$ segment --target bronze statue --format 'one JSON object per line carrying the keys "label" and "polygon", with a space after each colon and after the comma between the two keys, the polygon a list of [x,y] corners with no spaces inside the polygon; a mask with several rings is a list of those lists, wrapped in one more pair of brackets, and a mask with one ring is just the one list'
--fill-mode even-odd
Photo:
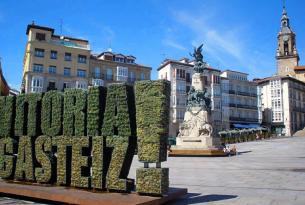
{"label": "bronze statue", "polygon": [[190,53],[191,56],[195,58],[194,71],[197,73],[203,73],[206,68],[207,70],[207,63],[203,61],[202,49],[203,45],[202,43],[197,49],[195,46],[194,50],[194,53],[192,54]]}
{"label": "bronze statue", "polygon": [[191,56],[194,57],[196,62],[203,62],[203,58],[202,51],[203,44],[201,44],[198,48],[194,47],[194,53],[192,54],[190,53]]}

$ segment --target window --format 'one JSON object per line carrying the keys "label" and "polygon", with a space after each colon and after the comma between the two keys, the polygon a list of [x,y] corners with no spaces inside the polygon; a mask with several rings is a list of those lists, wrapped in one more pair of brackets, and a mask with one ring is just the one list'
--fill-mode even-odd
{"label": "window", "polygon": [[140,80],[145,80],[145,75],[146,74],[142,73],[140,75]]}
{"label": "window", "polygon": [[64,69],[64,76],[70,76],[71,74],[71,69],[66,67]]}
{"label": "window", "polygon": [[130,82],[134,82],[136,79],[135,71],[134,73],[132,70],[129,74],[130,78],[129,76],[129,80]]}
{"label": "window", "polygon": [[176,69],[176,73],[177,79],[181,78],[179,79],[185,79],[185,70],[180,69]]}
{"label": "window", "polygon": [[92,85],[95,86],[104,86],[104,81],[101,79],[92,79]]}
{"label": "window", "polygon": [[45,34],[43,33],[36,33],[36,40],[41,41],[45,41]]}
{"label": "window", "polygon": [[191,81],[190,73],[186,73],[186,82],[190,83]]}
{"label": "window", "polygon": [[53,59],[57,59],[57,51],[51,51],[50,58]]}
{"label": "window", "polygon": [[115,57],[115,61],[118,62],[124,63],[124,58],[120,57]]}
{"label": "window", "polygon": [[87,89],[87,82],[83,81],[76,81],[76,88],[81,89]]}
{"label": "window", "polygon": [[126,81],[128,77],[128,68],[126,67],[118,66],[117,69],[117,81]]}
{"label": "window", "polygon": [[72,54],[70,53],[65,53],[65,61],[72,61]]}
{"label": "window", "polygon": [[63,85],[63,90],[67,88],[72,88],[72,84],[69,82],[64,82]]}
{"label": "window", "polygon": [[39,64],[34,64],[33,67],[33,72],[35,72],[42,73],[43,71],[43,65]]}
{"label": "window", "polygon": [[77,72],[77,77],[86,77],[86,71],[81,69],[78,69]]}
{"label": "window", "polygon": [[44,56],[44,49],[35,48],[35,55],[34,53],[35,57],[39,57],[43,58]]}
{"label": "window", "polygon": [[134,62],[134,60],[132,59],[127,59],[126,62],[130,64],[133,64]]}
{"label": "window", "polygon": [[86,64],[87,57],[83,55],[78,55],[78,63],[81,63]]}
{"label": "window", "polygon": [[113,80],[112,69],[110,68],[108,68],[106,72],[106,80]]}
{"label": "window", "polygon": [[99,67],[96,67],[94,70],[94,76],[95,78],[99,78],[100,80],[101,76],[101,71]]}
{"label": "window", "polygon": [[186,87],[185,82],[181,81],[183,82],[179,82],[177,85],[177,92],[181,94],[185,94],[186,90]]}
{"label": "window", "polygon": [[43,91],[43,78],[39,76],[35,76],[32,78],[31,91],[31,92],[35,93],[39,93]]}
{"label": "window", "polygon": [[49,66],[49,73],[52,74],[56,74],[56,66]]}

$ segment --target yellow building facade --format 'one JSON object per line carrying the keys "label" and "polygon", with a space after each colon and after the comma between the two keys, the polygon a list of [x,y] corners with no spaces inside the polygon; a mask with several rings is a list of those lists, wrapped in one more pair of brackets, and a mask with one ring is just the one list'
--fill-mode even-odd
{"label": "yellow building facade", "polygon": [[[23,64],[23,78],[21,91],[26,93],[35,92],[45,92],[49,90],[59,90],[63,91],[66,88],[77,88],[86,89],[92,85],[102,86],[110,82],[125,81],[132,82],[134,75],[136,80],[145,79],[150,79],[151,68],[146,66],[142,66],[135,63],[135,57],[131,56],[125,56],[121,54],[115,54],[110,52],[106,52],[99,55],[91,55],[90,45],[88,40],[56,35],[53,28],[45,27],[33,24],[28,25],[26,33],[28,37]],[[111,72],[112,78],[106,79],[107,69],[109,76]],[[107,57],[111,53],[112,58]]]}

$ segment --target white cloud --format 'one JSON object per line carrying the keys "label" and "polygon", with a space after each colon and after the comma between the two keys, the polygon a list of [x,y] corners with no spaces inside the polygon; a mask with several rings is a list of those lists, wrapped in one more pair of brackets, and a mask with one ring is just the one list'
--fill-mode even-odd
{"label": "white cloud", "polygon": [[167,38],[163,40],[162,43],[167,46],[180,50],[187,50],[185,47],[172,39],[168,38]]}
{"label": "white cloud", "polygon": [[[202,11],[204,15],[186,11],[173,11],[173,17],[180,25],[185,27],[191,35],[192,39],[190,43],[194,46],[197,46],[203,43],[204,45],[204,49],[203,54],[209,54],[217,64],[216,66],[222,69],[228,68],[237,70],[241,69],[245,72],[249,72],[253,76],[261,76],[265,69],[272,69],[273,65],[271,60],[266,58],[262,52],[255,50],[255,46],[251,50],[247,41],[249,37],[247,29],[245,29],[245,26],[236,22],[232,25],[228,25],[228,22],[218,22],[213,14],[208,11]],[[231,68],[232,65],[236,67]]]}

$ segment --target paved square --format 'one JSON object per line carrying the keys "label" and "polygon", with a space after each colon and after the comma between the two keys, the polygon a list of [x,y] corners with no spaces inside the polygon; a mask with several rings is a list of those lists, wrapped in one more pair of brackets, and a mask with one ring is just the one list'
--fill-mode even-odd
{"label": "paved square", "polygon": [[[238,151],[242,154],[233,157],[219,158],[170,158],[161,166],[170,168],[170,178],[171,186],[176,187],[184,187],[188,188],[189,194],[188,198],[171,204],[201,204],[250,205],[290,205],[294,204],[305,205],[305,137],[294,138],[286,138],[237,144]],[[134,163],[133,168],[140,164]],[[130,173],[136,173],[132,169]]]}
{"label": "paved square", "polygon": [[[240,155],[232,157],[218,158],[170,158],[161,166],[170,168],[170,179],[172,187],[179,187],[188,188],[189,194],[186,198],[172,203],[174,205],[186,204],[241,205],[305,205],[305,137],[296,137],[294,138],[285,138],[239,144],[237,146]],[[0,197],[0,204],[29,204],[30,202],[7,198]],[[135,158],[131,168],[129,177],[135,178],[135,168],[144,166]]]}

